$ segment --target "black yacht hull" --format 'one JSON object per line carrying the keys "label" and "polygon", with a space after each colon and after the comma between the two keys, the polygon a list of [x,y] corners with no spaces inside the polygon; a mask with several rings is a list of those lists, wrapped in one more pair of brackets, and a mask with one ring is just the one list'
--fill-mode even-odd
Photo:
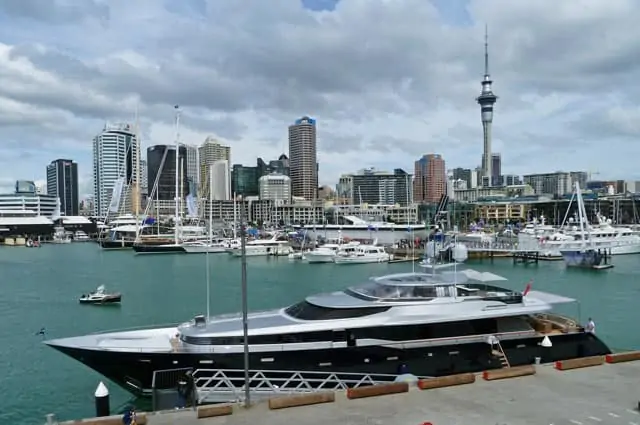
{"label": "black yacht hull", "polygon": [[167,244],[167,245],[141,244],[133,244],[133,250],[138,254],[152,254],[175,253],[185,253],[184,248],[180,245]]}
{"label": "black yacht hull", "polygon": [[[262,370],[268,379],[271,371],[277,376],[281,376],[283,371],[311,371],[360,374],[381,374],[398,375],[401,364],[407,366],[406,372],[419,376],[443,376],[471,372],[480,372],[504,367],[486,342],[460,343],[453,341],[450,345],[428,346],[407,349],[378,346],[370,346],[298,351],[281,351],[250,353],[250,370]],[[88,366],[136,395],[150,395],[154,371],[182,368],[235,370],[240,379],[244,366],[242,353],[220,354],[173,352],[116,352],[51,345],[56,349]],[[542,363],[600,355],[611,354],[610,349],[594,334],[584,332],[553,335],[551,339],[553,343],[552,347],[541,347],[541,336],[500,341],[511,367],[533,364],[539,356]],[[235,372],[224,372],[229,375]]]}

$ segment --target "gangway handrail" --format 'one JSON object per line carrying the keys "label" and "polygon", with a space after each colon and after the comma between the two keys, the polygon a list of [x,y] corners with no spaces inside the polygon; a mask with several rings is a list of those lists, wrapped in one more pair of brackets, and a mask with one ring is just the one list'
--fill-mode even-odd
{"label": "gangway handrail", "polygon": [[[263,395],[302,393],[309,393],[321,391],[338,391],[368,385],[393,382],[399,375],[389,374],[370,374],[349,372],[321,371],[264,370],[263,370],[249,370],[249,383],[251,393],[258,396]],[[194,380],[198,395],[198,402],[217,401],[235,402],[244,400],[244,389],[246,384],[243,369],[201,369],[193,371]],[[419,378],[427,378],[423,376]]]}

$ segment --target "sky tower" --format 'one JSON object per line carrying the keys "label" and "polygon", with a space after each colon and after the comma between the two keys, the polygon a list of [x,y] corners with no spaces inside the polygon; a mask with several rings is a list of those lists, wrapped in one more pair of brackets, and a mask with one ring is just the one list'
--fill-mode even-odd
{"label": "sky tower", "polygon": [[483,155],[482,172],[483,176],[488,178],[489,186],[492,186],[492,148],[491,144],[492,140],[492,135],[491,131],[493,116],[493,107],[498,98],[492,91],[492,82],[489,71],[488,42],[488,35],[487,26],[485,26],[484,62],[485,70],[482,84],[481,94],[476,99],[477,103],[481,106],[481,117],[483,128]]}

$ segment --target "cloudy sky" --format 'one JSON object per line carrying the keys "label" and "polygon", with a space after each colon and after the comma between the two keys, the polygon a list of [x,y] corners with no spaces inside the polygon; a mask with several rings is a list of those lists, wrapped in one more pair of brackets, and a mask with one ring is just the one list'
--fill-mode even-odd
{"label": "cloudy sky", "polygon": [[173,104],[183,106],[182,141],[198,145],[210,134],[232,145],[232,162],[253,165],[257,155],[269,160],[286,150],[287,126],[302,114],[317,117],[320,178],[322,184],[333,184],[339,174],[368,166],[413,169],[413,161],[425,153],[442,153],[449,167],[479,165],[483,145],[479,107],[475,102],[483,72],[483,36],[485,23],[489,26],[491,71],[498,100],[495,108],[493,150],[503,155],[503,172],[516,174],[583,169],[607,178],[639,179],[640,82],[640,3],[636,0],[548,0],[526,1],[497,0],[1,0],[0,9],[0,184],[4,188],[15,179],[43,180],[46,164],[60,156],[78,161],[86,194],[91,182],[91,140],[107,120],[132,120],[138,104],[144,146],[173,141]]}

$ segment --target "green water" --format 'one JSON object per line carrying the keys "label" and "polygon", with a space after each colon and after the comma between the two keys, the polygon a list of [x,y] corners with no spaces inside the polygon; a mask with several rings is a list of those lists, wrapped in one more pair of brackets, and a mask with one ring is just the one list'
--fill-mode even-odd
{"label": "green water", "polygon": [[[48,338],[72,336],[105,330],[182,322],[206,311],[205,259],[204,255],[179,255],[135,256],[132,251],[104,252],[92,243],[46,246],[39,249],[1,247],[0,252],[0,368],[2,375],[0,382],[0,423],[42,424],[46,413],[54,412],[59,419],[74,419],[93,415],[93,394],[101,377],[81,364],[42,344],[42,337],[35,335],[41,327],[46,327]],[[509,259],[473,263],[473,269],[494,272],[510,279],[504,285],[522,289],[533,278],[533,288],[557,293],[580,299],[580,305],[565,306],[561,312],[581,317],[583,321],[590,315],[595,320],[598,334],[615,349],[640,348],[640,336],[635,327],[639,315],[636,302],[640,291],[640,257],[635,256],[614,257],[615,268],[606,271],[566,270],[561,261],[536,265],[513,265]],[[338,289],[360,282],[371,276],[411,270],[411,264],[337,265],[330,264],[310,265],[277,258],[248,258],[249,305],[252,310],[278,307],[295,302],[312,293]],[[240,260],[224,254],[210,256],[212,314],[240,311]],[[77,302],[78,296],[101,285],[123,293],[122,307],[81,306]],[[111,393],[112,409],[128,401],[130,395],[106,381]]]}

